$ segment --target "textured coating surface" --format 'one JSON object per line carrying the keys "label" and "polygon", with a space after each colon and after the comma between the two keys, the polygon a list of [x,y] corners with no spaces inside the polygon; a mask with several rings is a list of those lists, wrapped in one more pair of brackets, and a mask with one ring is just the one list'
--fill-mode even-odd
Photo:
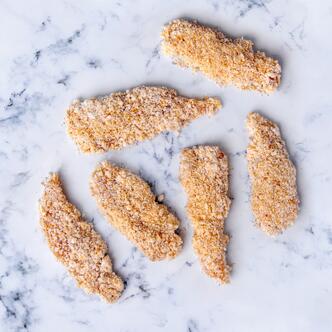
{"label": "textured coating surface", "polygon": [[143,86],[122,92],[117,92],[101,98],[94,98],[81,101],[77,100],[72,103],[67,112],[66,120],[67,132],[82,152],[89,153],[120,149],[128,145],[132,144],[152,138],[165,131],[178,131],[183,127],[199,117],[205,115],[213,115],[221,106],[220,100],[214,98],[192,99],[179,96],[175,90],[163,87],[148,87]]}
{"label": "textured coating surface", "polygon": [[293,224],[298,214],[299,204],[296,182],[296,170],[290,159],[284,142],[281,137],[280,131],[277,125],[257,113],[250,113],[247,118],[247,127],[249,131],[250,141],[247,151],[248,168],[252,186],[251,200],[252,208],[256,221],[257,226],[270,235],[276,235],[282,232],[288,227]]}
{"label": "textured coating surface", "polygon": [[227,264],[226,259],[226,251],[229,238],[224,232],[224,221],[228,214],[231,202],[228,196],[228,163],[226,155],[216,146],[200,146],[198,147],[184,149],[182,152],[180,166],[180,179],[188,197],[187,208],[187,212],[192,222],[194,230],[193,241],[193,246],[196,253],[206,274],[222,283],[229,283],[230,268]]}
{"label": "textured coating surface", "polygon": [[58,174],[52,174],[44,181],[44,192],[40,201],[40,223],[49,247],[55,256],[68,270],[70,274],[76,281],[79,287],[83,288],[88,293],[97,294],[110,303],[115,302],[120,296],[124,288],[122,280],[112,271],[112,265],[111,260],[107,253],[107,246],[98,233],[94,230],[92,226],[83,219],[79,211],[73,204],[69,203],[63,191]]}
{"label": "textured coating surface", "polygon": [[162,32],[162,49],[165,55],[172,57],[178,65],[190,68],[195,71],[200,71],[220,85],[233,85],[244,90],[254,90],[265,93],[270,93],[274,91],[280,83],[281,73],[281,68],[278,61],[266,56],[263,52],[254,52],[252,41],[241,38],[233,40],[228,38],[221,32],[215,29],[198,24],[198,23],[185,20],[174,20],[165,27]]}
{"label": "textured coating surface", "polygon": [[110,223],[137,246],[151,261],[175,258],[182,247],[182,239],[175,232],[179,225],[179,221],[173,214],[169,212],[165,205],[158,203],[149,186],[145,181],[127,170],[111,164],[105,161],[94,171],[90,184],[92,194],[96,200],[100,210]]}

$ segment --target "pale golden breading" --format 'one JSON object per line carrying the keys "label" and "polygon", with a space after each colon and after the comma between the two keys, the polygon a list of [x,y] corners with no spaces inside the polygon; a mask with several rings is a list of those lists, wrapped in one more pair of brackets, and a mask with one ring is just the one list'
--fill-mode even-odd
{"label": "pale golden breading", "polygon": [[264,52],[253,52],[253,42],[241,38],[233,40],[228,38],[221,32],[215,29],[198,24],[198,23],[185,20],[175,20],[166,25],[162,32],[162,49],[164,54],[173,58],[178,65],[189,68],[195,71],[200,71],[220,85],[233,85],[244,90],[254,90],[265,93],[271,93],[280,85],[281,69],[278,61],[266,56]]}
{"label": "pale golden breading", "polygon": [[199,146],[197,147],[184,149],[181,154],[180,169],[180,180],[188,196],[187,212],[192,222],[194,230],[193,241],[193,246],[196,253],[206,274],[222,283],[229,283],[230,268],[227,264],[226,259],[226,251],[229,238],[224,232],[224,221],[228,214],[231,202],[228,196],[228,187],[229,183],[228,174],[228,162],[227,157],[217,146]]}
{"label": "pale golden breading", "polygon": [[124,287],[122,280],[112,270],[112,265],[111,260],[107,253],[107,246],[100,236],[93,228],[90,224],[83,219],[80,213],[74,205],[69,203],[63,191],[58,174],[53,174],[44,181],[44,191],[41,199],[39,203],[40,217],[40,223],[50,249],[58,260],[67,268],[70,274],[76,281],[79,287],[83,288],[88,293],[97,294],[110,303],[115,302],[120,296]]}
{"label": "pale golden breading", "polygon": [[97,167],[92,176],[90,186],[92,194],[96,200],[100,210],[110,223],[131,241],[152,261],[175,258],[182,247],[182,239],[174,232],[179,226],[179,220],[162,204],[156,202],[156,199],[147,183],[137,176],[127,170],[114,165],[106,161]]}
{"label": "pale golden breading", "polygon": [[143,86],[122,92],[117,92],[101,98],[94,98],[81,101],[77,100],[72,103],[67,112],[66,120],[67,130],[69,135],[77,145],[81,151],[86,153],[101,152],[120,149],[128,145],[145,140],[150,139],[164,131],[178,131],[185,125],[203,115],[213,115],[221,106],[220,100],[214,98],[192,99],[179,96],[175,90],[163,87],[148,87]]}
{"label": "pale golden breading", "polygon": [[251,199],[252,210],[255,217],[257,226],[270,235],[276,235],[282,232],[288,227],[293,224],[298,214],[299,208],[299,201],[297,193],[296,178],[296,170],[290,159],[284,142],[282,139],[278,126],[257,113],[250,113],[247,118],[247,127],[249,131],[250,141],[247,151],[248,168],[252,186]]}

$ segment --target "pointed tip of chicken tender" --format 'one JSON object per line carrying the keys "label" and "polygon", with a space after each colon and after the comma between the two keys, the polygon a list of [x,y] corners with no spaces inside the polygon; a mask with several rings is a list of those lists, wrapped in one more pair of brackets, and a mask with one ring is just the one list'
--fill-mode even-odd
{"label": "pointed tip of chicken tender", "polygon": [[182,19],[177,19],[165,26],[162,32],[162,50],[164,54],[173,58],[178,65],[191,68],[194,71],[200,71],[220,85],[233,85],[244,90],[254,90],[264,93],[271,93],[279,86],[281,75],[281,67],[278,61],[266,56],[264,52],[254,52],[252,42],[241,38],[233,40],[227,38],[222,32],[195,22]]}
{"label": "pointed tip of chicken tender", "polygon": [[220,101],[215,98],[205,98],[201,99],[189,98],[178,95],[176,90],[163,87],[140,86],[124,92],[118,92],[99,98],[86,99],[82,101],[76,100],[72,103],[67,111],[66,122],[68,134],[83,153],[103,152],[120,149],[131,144],[150,139],[165,131],[178,131],[192,121],[204,115],[211,115],[217,112],[221,105]]}
{"label": "pointed tip of chicken tender", "polygon": [[285,144],[281,136],[279,128],[276,124],[257,113],[250,113],[247,118],[246,124],[249,131],[250,141],[247,151],[248,169],[252,185],[251,202],[253,213],[255,217],[257,226],[270,235],[276,235],[281,233],[288,227],[293,224],[298,215],[299,207],[299,202],[296,183],[296,168],[290,160]]}
{"label": "pointed tip of chicken tender", "polygon": [[188,215],[192,222],[194,230],[193,241],[193,247],[200,261],[202,268],[208,276],[217,280],[221,283],[228,283],[230,278],[230,268],[227,263],[226,258],[226,252],[229,238],[224,232],[224,221],[228,214],[231,202],[228,196],[228,163],[227,156],[216,146],[199,146],[197,147],[184,149],[181,154],[180,169],[180,180],[188,196],[187,211]]}
{"label": "pointed tip of chicken tender", "polygon": [[111,260],[107,253],[107,246],[98,233],[93,229],[92,225],[85,221],[78,210],[73,204],[69,203],[63,191],[59,175],[53,172],[44,182],[44,191],[39,203],[40,219],[40,223],[50,249],[55,256],[68,270],[70,274],[76,281],[79,287],[83,288],[88,293],[97,294],[109,303],[115,302],[120,296],[124,287],[122,280],[112,270],[112,265]]}
{"label": "pointed tip of chicken tender", "polygon": [[147,183],[136,175],[123,168],[114,165],[106,161],[99,165],[93,173],[90,184],[92,194],[96,200],[99,208],[102,213],[112,225],[137,246],[150,260],[155,261],[165,259],[171,259],[177,256],[182,246],[182,240],[175,232],[179,226],[179,221],[173,214],[169,212],[166,206],[156,202],[156,199]]}

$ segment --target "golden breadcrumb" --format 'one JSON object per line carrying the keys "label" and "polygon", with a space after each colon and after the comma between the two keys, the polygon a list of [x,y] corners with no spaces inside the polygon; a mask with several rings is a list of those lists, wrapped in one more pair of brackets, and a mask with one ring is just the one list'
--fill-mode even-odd
{"label": "golden breadcrumb", "polygon": [[250,141],[247,151],[248,169],[252,184],[251,203],[257,226],[270,235],[275,235],[280,233],[293,224],[298,214],[299,206],[299,200],[297,195],[296,176],[296,170],[289,158],[284,141],[282,140],[280,132],[277,125],[256,113],[250,113],[247,118],[247,127],[249,131]]}
{"label": "golden breadcrumb", "polygon": [[183,149],[181,156],[180,169],[180,180],[188,196],[187,209],[187,213],[192,221],[194,230],[193,241],[193,246],[196,253],[206,274],[222,283],[229,283],[230,268],[227,264],[226,259],[226,251],[229,238],[224,232],[224,221],[228,214],[231,202],[228,196],[228,164],[227,157],[217,146],[200,146],[198,147]]}
{"label": "golden breadcrumb", "polygon": [[203,115],[210,115],[215,113],[221,106],[220,100],[214,98],[194,99],[179,96],[175,90],[163,87],[148,87],[143,86],[122,92],[117,92],[101,98],[94,98],[81,101],[77,100],[72,103],[67,112],[66,122],[68,134],[74,141],[82,152],[89,153],[120,149],[127,145],[152,138],[164,131],[178,131],[185,125]]}
{"label": "golden breadcrumb", "polygon": [[52,174],[44,183],[44,192],[39,204],[41,226],[48,243],[49,247],[55,256],[68,270],[70,274],[76,281],[79,287],[83,288],[88,293],[98,294],[109,303],[115,302],[120,296],[124,288],[122,280],[112,271],[112,265],[111,260],[107,253],[107,247],[101,236],[94,231],[93,227],[82,218],[80,213],[74,205],[69,203],[63,191],[58,174]]}
{"label": "golden breadcrumb", "polygon": [[116,166],[106,161],[97,167],[92,176],[90,185],[92,194],[95,198],[100,209],[110,223],[136,245],[149,259],[153,261],[173,258],[177,256],[182,246],[182,239],[174,232],[179,226],[179,220],[172,214],[168,210],[164,205],[156,202],[156,199],[147,183],[137,176],[125,169]]}
{"label": "golden breadcrumb", "polygon": [[174,20],[165,27],[162,32],[162,49],[165,54],[172,57],[178,65],[190,68],[195,71],[201,71],[211,79],[222,85],[233,85],[244,90],[254,90],[265,93],[271,93],[280,85],[281,69],[278,61],[266,56],[264,52],[253,52],[253,42],[241,38],[233,40],[228,38],[221,32],[215,29],[204,26],[197,23],[185,20]]}

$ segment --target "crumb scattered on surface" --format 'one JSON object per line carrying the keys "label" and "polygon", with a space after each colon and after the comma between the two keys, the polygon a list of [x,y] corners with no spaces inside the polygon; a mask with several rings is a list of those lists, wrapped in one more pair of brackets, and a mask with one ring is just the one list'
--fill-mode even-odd
{"label": "crumb scattered on surface", "polygon": [[177,256],[182,246],[182,239],[174,232],[179,226],[179,221],[173,214],[169,212],[166,206],[157,202],[148,184],[140,178],[127,170],[114,165],[106,161],[100,164],[93,173],[90,185],[92,194],[96,200],[100,210],[110,223],[136,245],[149,259],[153,261],[173,258]]}
{"label": "crumb scattered on surface", "polygon": [[101,98],[94,98],[81,101],[77,100],[72,103],[67,112],[66,120],[67,130],[69,135],[78,146],[81,151],[86,153],[101,152],[120,149],[128,145],[145,140],[150,139],[164,131],[178,131],[185,125],[203,115],[213,115],[221,106],[220,100],[213,98],[193,99],[179,96],[175,90],[163,87],[148,87],[143,86],[122,92],[117,92]]}
{"label": "crumb scattered on surface", "polygon": [[157,201],[159,202],[163,202],[165,198],[165,195],[163,194],[161,194],[157,196]]}
{"label": "crumb scattered on surface", "polygon": [[174,20],[164,27],[162,34],[162,49],[164,54],[173,58],[176,64],[184,67],[188,67],[195,71],[201,71],[207,76],[221,85],[233,85],[244,90],[254,90],[265,93],[271,93],[280,85],[281,69],[278,61],[266,56],[264,52],[253,52],[253,42],[240,38],[233,40],[228,38],[221,32],[215,29],[201,25],[195,22],[184,20]]}
{"label": "crumb scattered on surface", "polygon": [[39,204],[41,226],[48,243],[50,249],[58,260],[67,268],[70,274],[76,281],[79,287],[83,288],[87,293],[91,293],[99,295],[108,302],[115,302],[120,296],[124,288],[122,280],[112,271],[112,265],[111,260],[107,253],[107,246],[99,234],[94,231],[92,225],[85,221],[78,210],[73,204],[69,203],[63,191],[58,174],[53,174],[44,181],[44,192]]}
{"label": "crumb scattered on surface", "polygon": [[296,170],[290,159],[284,142],[282,139],[278,126],[257,113],[250,113],[247,118],[247,127],[249,131],[250,141],[247,151],[248,168],[252,186],[251,200],[252,208],[256,221],[257,226],[270,235],[276,235],[282,232],[288,227],[293,224],[298,214],[299,206],[299,201],[297,193],[296,178]]}
{"label": "crumb scattered on surface", "polygon": [[180,165],[180,180],[188,196],[187,208],[187,212],[192,222],[194,230],[193,241],[193,246],[196,253],[199,258],[201,265],[206,274],[222,283],[229,283],[230,268],[227,264],[226,259],[226,251],[229,238],[224,232],[224,221],[228,214],[230,207],[230,200],[228,196],[228,162],[227,157],[217,146],[199,146],[192,148],[187,148],[182,151]]}

